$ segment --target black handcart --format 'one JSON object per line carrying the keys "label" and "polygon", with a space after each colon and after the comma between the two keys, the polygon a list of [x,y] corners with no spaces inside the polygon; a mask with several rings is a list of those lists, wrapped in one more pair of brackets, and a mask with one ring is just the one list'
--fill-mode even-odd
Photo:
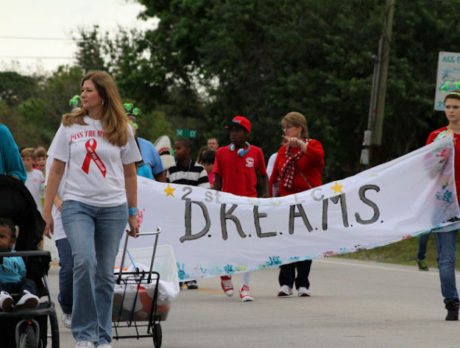
{"label": "black handcart", "polygon": [[113,338],[116,340],[122,339],[152,337],[155,348],[161,347],[162,341],[162,331],[160,321],[165,320],[165,316],[160,314],[158,310],[158,293],[160,277],[159,273],[153,270],[154,262],[159,235],[161,231],[158,227],[155,232],[144,232],[139,234],[139,238],[146,236],[154,236],[154,242],[150,264],[147,270],[142,267],[131,267],[132,271],[128,271],[125,267],[126,256],[132,257],[127,249],[129,237],[127,234],[125,241],[122,255],[119,270],[115,272],[115,289],[113,310],[112,314],[113,332]]}

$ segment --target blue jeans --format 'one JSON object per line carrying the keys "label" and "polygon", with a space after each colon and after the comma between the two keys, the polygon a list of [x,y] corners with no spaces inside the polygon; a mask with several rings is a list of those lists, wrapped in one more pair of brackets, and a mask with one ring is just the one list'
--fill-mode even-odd
{"label": "blue jeans", "polygon": [[456,285],[455,269],[456,255],[457,231],[453,231],[449,232],[441,232],[435,233],[437,251],[438,255],[438,262],[441,285],[442,296],[443,296],[445,300],[458,299],[458,295]]}
{"label": "blue jeans", "polygon": [[110,343],[112,339],[112,327],[111,323],[114,286],[114,265],[119,246],[120,240],[127,223],[128,215],[127,203],[114,207],[96,207],[76,201],[64,201],[62,211],[62,220],[72,251],[74,264],[73,287],[72,333],[76,341],[91,341],[99,344]]}
{"label": "blue jeans", "polygon": [[32,294],[37,295],[37,290],[35,282],[32,280],[24,277],[22,280],[16,283],[1,283],[0,281],[0,291],[5,291],[10,294],[17,293],[19,293],[19,297],[22,297],[24,294],[24,290],[28,291]]}
{"label": "blue jeans", "polygon": [[68,314],[72,314],[73,296],[73,259],[71,250],[70,245],[67,238],[63,238],[55,241],[59,256],[59,263],[60,267],[59,276],[59,289],[58,300],[62,309],[63,313]]}
{"label": "blue jeans", "polygon": [[424,260],[426,257],[426,253],[428,240],[430,235],[430,233],[426,233],[419,236],[419,241],[417,255],[417,259],[420,260]]}

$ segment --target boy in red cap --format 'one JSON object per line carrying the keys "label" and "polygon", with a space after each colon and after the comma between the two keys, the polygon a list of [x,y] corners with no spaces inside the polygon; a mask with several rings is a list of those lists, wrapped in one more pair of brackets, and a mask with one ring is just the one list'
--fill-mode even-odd
{"label": "boy in red cap", "polygon": [[[230,193],[241,196],[253,197],[257,197],[257,179],[256,172],[260,175],[262,188],[261,197],[268,197],[268,179],[262,150],[258,147],[251,145],[247,142],[251,131],[251,123],[247,118],[240,116],[235,116],[230,123],[225,127],[229,129],[230,145],[217,149],[213,170],[215,177],[214,187],[216,190]],[[243,274],[242,286],[240,290],[240,298],[243,302],[255,300],[250,293],[249,285],[250,275],[250,271]],[[231,275],[221,276],[221,286],[227,296],[233,296],[233,285],[231,279]]]}

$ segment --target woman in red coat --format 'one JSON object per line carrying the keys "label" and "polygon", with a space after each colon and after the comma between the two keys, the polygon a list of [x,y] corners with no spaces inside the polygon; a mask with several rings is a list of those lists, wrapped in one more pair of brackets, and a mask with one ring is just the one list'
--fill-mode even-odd
{"label": "woman in red coat", "polygon": [[[274,184],[278,183],[279,191],[279,196],[284,196],[308,190],[322,184],[322,172],[324,165],[324,151],[320,142],[309,138],[308,133],[307,122],[305,118],[301,113],[295,112],[291,112],[282,118],[281,122],[284,133],[284,139],[288,142],[278,152],[269,186],[271,191]],[[312,261],[306,260],[283,265],[280,268],[279,281],[281,288],[277,296],[288,296],[292,295],[294,282],[298,291],[298,295],[302,297],[311,295],[309,288],[310,284],[308,278]],[[294,275],[297,268],[297,277]]]}

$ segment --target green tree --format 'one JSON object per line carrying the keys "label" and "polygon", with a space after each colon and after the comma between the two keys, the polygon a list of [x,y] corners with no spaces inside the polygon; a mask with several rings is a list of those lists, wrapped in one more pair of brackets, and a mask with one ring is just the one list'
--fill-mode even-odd
{"label": "green tree", "polygon": [[9,129],[13,135],[15,141],[19,147],[24,147],[37,146],[40,142],[40,136],[36,133],[36,128],[26,122],[22,116],[18,112],[16,108],[9,107],[4,101],[0,101],[0,123],[5,124]]}
{"label": "green tree", "polygon": [[163,70],[160,74],[156,69],[157,67],[152,65],[147,56],[147,46],[142,33],[136,30],[127,30],[120,27],[118,31],[110,37],[109,33],[105,33],[100,43],[107,57],[107,71],[116,79],[121,95],[136,100],[145,109],[154,109],[165,100],[167,92],[167,86],[164,79],[165,75]]}
{"label": "green tree", "polygon": [[[140,117],[138,121],[140,125],[140,135],[149,139],[153,139],[162,134],[173,135],[172,127],[185,119],[201,119],[203,114],[201,110],[201,101],[193,88],[177,84],[167,78],[167,70],[159,65],[154,58],[148,58],[150,49],[143,34],[135,30],[126,30],[120,27],[117,33],[100,33],[98,28],[94,27],[91,32],[80,31],[79,56],[90,56],[92,51],[82,52],[93,47],[98,47],[99,56],[104,58],[103,66],[115,79],[121,95],[123,99],[136,101],[135,105],[144,111],[144,116]],[[90,38],[91,44],[82,44]]]}
{"label": "green tree", "polygon": [[99,25],[94,25],[92,29],[88,31],[81,27],[78,31],[78,35],[81,37],[75,39],[77,44],[78,50],[76,55],[77,63],[84,71],[84,72],[88,72],[92,70],[106,70],[106,67],[104,59],[104,52],[103,48],[100,44],[101,39],[99,37]]}
{"label": "green tree", "polygon": [[[319,139],[324,145],[326,153],[326,166],[325,179],[330,180],[351,175],[359,169],[358,163],[364,131],[366,127],[373,66],[372,54],[376,54],[378,43],[383,27],[384,13],[383,2],[375,0],[354,0],[337,2],[332,0],[286,0],[281,2],[272,0],[245,0],[223,1],[195,0],[159,1],[139,0],[145,7],[144,18],[156,17],[160,18],[159,27],[145,33],[150,48],[152,65],[160,64],[167,73],[169,81],[178,81],[186,85],[193,85],[195,80],[206,90],[204,131],[208,134],[219,132],[219,138],[226,137],[221,126],[234,115],[243,114],[250,118],[254,126],[253,142],[262,146],[267,154],[278,148],[280,132],[279,120],[287,111],[298,110],[306,115],[312,137]],[[433,112],[433,101],[437,52],[441,50],[458,51],[458,3],[427,0],[415,1],[401,0],[396,2],[395,21],[390,62],[383,146],[385,161],[394,158],[422,145],[430,129],[439,126],[439,115]]]}
{"label": "green tree", "polygon": [[437,65],[439,51],[460,52],[460,42],[456,39],[460,32],[460,24],[458,20],[460,5],[459,1],[434,1],[424,0],[413,2],[407,0],[397,2],[393,35],[387,95],[387,109],[385,113],[384,134],[382,148],[387,150],[386,159],[403,154],[424,144],[431,130],[447,124],[443,113],[434,111],[434,100]]}
{"label": "green tree", "polygon": [[[108,70],[116,79],[122,95],[137,101],[146,114],[162,113],[172,128],[190,128],[198,130],[199,141],[210,135],[217,136],[223,144],[228,136],[223,126],[234,114],[246,115],[253,123],[252,142],[262,146],[267,156],[278,148],[281,134],[280,118],[291,110],[301,111],[307,117],[311,136],[323,142],[326,153],[325,181],[348,176],[359,170],[359,160],[363,134],[368,122],[368,109],[373,67],[372,55],[377,53],[379,39],[383,29],[384,3],[377,0],[354,0],[338,2],[334,0],[232,0],[186,0],[164,1],[138,0],[145,8],[142,18],[159,18],[159,25],[144,33],[120,29],[115,36],[99,33],[97,27],[82,35],[80,47],[82,57],[92,57],[99,67]],[[389,70],[382,160],[389,160],[423,145],[429,131],[445,123],[442,114],[432,111],[438,51],[460,51],[457,37],[460,29],[456,16],[460,7],[456,1],[398,0],[396,4]],[[85,70],[90,63],[80,64]]]}
{"label": "green tree", "polygon": [[162,135],[166,135],[170,137],[174,137],[174,133],[171,124],[167,121],[164,113],[160,111],[155,111],[144,114],[136,119],[139,126],[138,135],[143,138],[147,139],[153,143],[156,139]]}
{"label": "green tree", "polygon": [[0,101],[4,102],[10,106],[15,106],[33,96],[37,94],[39,82],[39,79],[34,77],[22,75],[16,72],[10,71],[0,72]]}
{"label": "green tree", "polygon": [[75,67],[61,66],[49,77],[45,79],[38,93],[37,97],[30,98],[18,105],[19,113],[26,124],[35,129],[34,143],[29,144],[33,146],[43,145],[47,146],[51,143],[52,139],[60,124],[61,120],[63,114],[70,112],[69,100],[73,96],[80,93],[80,82],[83,72],[79,67]]}
{"label": "green tree", "polygon": [[155,67],[152,67],[152,63],[143,55],[148,55],[146,42],[141,32],[134,30],[127,30],[121,27],[115,33],[111,32],[101,32],[98,26],[94,26],[91,30],[80,29],[79,34],[79,38],[75,39],[78,45],[77,60],[79,66],[86,72],[93,70],[101,70],[106,71],[112,75],[116,81],[120,92],[123,98],[127,98],[135,100],[145,109],[153,109],[164,97],[167,87],[164,81],[165,71],[161,73],[156,72]]}
{"label": "green tree", "polygon": [[[360,144],[368,108],[359,98],[367,101],[372,69],[370,56],[375,46],[372,36],[378,37],[381,12],[377,1],[299,1],[289,0],[281,2],[272,0],[262,1],[192,1],[154,2],[139,1],[146,6],[145,17],[156,16],[160,18],[159,27],[146,35],[155,51],[155,59],[162,61],[174,78],[190,85],[196,77],[209,96],[204,117],[207,121],[206,135],[217,131],[219,138],[227,138],[223,126],[233,115],[240,114],[247,116],[253,123],[253,142],[262,146],[267,154],[278,148],[281,134],[280,120],[283,115],[292,110],[299,110],[306,115],[312,137],[320,139],[326,148],[328,176],[332,177],[354,169],[343,165],[358,162]],[[336,145],[347,138],[343,144]]]}

